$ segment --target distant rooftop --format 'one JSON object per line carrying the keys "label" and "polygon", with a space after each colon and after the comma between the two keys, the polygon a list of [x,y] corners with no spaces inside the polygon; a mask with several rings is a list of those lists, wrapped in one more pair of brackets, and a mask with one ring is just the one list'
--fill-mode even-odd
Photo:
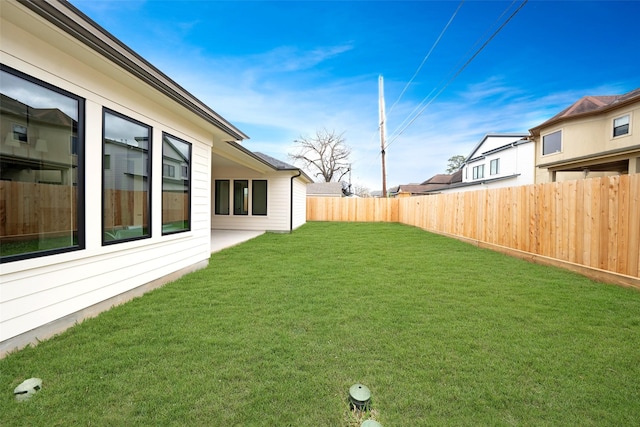
{"label": "distant rooftop", "polygon": [[321,182],[319,183],[311,183],[306,186],[307,191],[307,195],[324,196],[332,196],[341,197],[344,195],[342,183],[338,182]]}

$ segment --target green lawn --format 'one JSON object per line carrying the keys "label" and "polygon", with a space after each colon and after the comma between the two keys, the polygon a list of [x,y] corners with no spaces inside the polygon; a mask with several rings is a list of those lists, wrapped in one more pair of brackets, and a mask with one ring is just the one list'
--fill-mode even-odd
{"label": "green lawn", "polygon": [[[209,267],[87,321],[50,340],[12,354],[0,361],[0,425],[82,426],[189,425],[234,426],[358,426],[365,418],[374,418],[384,426],[496,425],[535,426],[640,426],[640,291],[595,282],[562,270],[539,266],[399,224],[309,223],[290,234],[268,234],[213,255]],[[358,381],[371,389],[372,405],[369,413],[351,414],[347,401],[349,387]],[[33,376],[43,378],[43,389],[28,402],[15,402],[11,392],[20,382]]]}

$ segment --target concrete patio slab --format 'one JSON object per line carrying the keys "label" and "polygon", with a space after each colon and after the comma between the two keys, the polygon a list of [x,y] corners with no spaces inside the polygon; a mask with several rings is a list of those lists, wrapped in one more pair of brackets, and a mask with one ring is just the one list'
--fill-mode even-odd
{"label": "concrete patio slab", "polygon": [[221,250],[241,243],[259,236],[265,233],[265,231],[230,230],[221,230],[215,229],[211,231],[211,252],[213,253]]}

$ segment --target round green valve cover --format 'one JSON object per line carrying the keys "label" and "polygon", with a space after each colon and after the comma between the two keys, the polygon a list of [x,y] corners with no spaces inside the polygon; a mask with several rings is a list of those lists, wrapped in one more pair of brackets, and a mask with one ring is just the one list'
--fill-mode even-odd
{"label": "round green valve cover", "polygon": [[371,419],[364,421],[361,425],[361,427],[382,427],[382,425],[376,421]]}
{"label": "round green valve cover", "polygon": [[352,386],[349,391],[350,400],[353,406],[359,409],[362,409],[367,407],[369,403],[371,396],[370,390],[365,386],[359,383]]}

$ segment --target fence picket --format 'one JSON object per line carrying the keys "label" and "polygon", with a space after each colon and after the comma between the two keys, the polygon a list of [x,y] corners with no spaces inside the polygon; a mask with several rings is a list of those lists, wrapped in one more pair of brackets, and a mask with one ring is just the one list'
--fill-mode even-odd
{"label": "fence picket", "polygon": [[520,187],[473,191],[395,199],[307,198],[307,220],[312,221],[372,221],[401,222],[430,231],[449,234],[581,265],[640,278],[640,173],[557,183],[537,184]]}

